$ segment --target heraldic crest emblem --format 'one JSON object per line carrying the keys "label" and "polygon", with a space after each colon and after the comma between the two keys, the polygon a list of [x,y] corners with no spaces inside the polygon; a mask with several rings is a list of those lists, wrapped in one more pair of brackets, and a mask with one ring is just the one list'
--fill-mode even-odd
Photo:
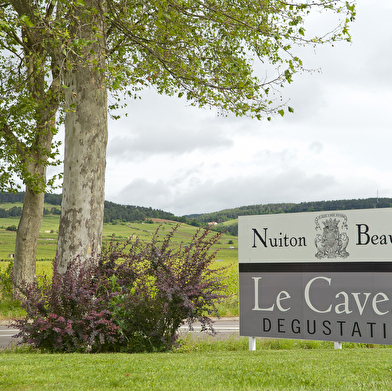
{"label": "heraldic crest emblem", "polygon": [[[347,216],[343,214],[335,213],[328,214],[319,215],[315,220],[316,228],[315,226],[316,231],[323,231],[315,236],[315,245],[317,249],[317,253],[315,255],[318,259],[329,258],[346,258],[350,255],[346,250],[349,240],[349,238],[346,231],[348,231]],[[324,224],[322,228],[320,223]]]}

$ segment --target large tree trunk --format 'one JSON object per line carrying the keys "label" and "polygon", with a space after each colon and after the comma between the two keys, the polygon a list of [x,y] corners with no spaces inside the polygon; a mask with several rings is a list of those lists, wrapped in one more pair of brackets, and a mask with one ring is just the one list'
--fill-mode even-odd
{"label": "large tree trunk", "polygon": [[[82,57],[74,57],[72,65],[74,69],[65,76],[66,92],[66,103],[69,108],[65,121],[65,138],[63,192],[57,252],[58,267],[60,272],[64,272],[71,261],[77,257],[84,261],[96,261],[100,253],[102,237],[105,191],[106,148],[108,135],[107,126],[107,96],[104,75],[101,71],[105,66],[104,38],[97,39],[96,36],[105,37],[104,24],[100,18],[101,12],[96,15],[76,15],[75,23],[80,23],[75,29],[75,34],[80,32],[83,39],[96,40],[83,50]],[[85,2],[87,6],[99,9],[99,0],[90,0]]]}

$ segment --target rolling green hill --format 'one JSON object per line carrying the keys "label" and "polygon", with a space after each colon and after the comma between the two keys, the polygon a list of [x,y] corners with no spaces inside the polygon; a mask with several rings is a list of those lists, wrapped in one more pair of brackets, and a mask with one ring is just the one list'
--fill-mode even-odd
{"label": "rolling green hill", "polygon": [[[196,227],[174,221],[157,219],[154,223],[151,219],[147,222],[122,222],[104,223],[103,236],[104,241],[108,241],[113,238],[117,241],[124,241],[130,238],[134,238],[138,237],[142,240],[149,240],[155,231],[160,227],[160,235],[164,236],[179,223],[179,228],[174,238],[174,242],[180,245],[185,245],[189,244],[197,229]],[[59,221],[59,216],[52,215],[44,216],[42,227],[40,231],[37,253],[37,260],[54,259],[56,252]],[[18,226],[19,217],[11,217],[7,218],[0,218],[0,260],[10,260],[9,255],[14,253],[16,233],[13,229]],[[237,262],[237,238],[224,234],[215,249],[220,249],[218,257],[231,262]],[[235,246],[235,251],[229,248]]]}
{"label": "rolling green hill", "polygon": [[[392,206],[392,198],[370,198],[366,199],[358,199],[330,201],[306,202],[296,204],[287,203],[245,206],[211,213],[196,215],[198,214],[177,217],[172,213],[150,208],[116,204],[105,200],[104,239],[108,240],[113,234],[116,239],[124,240],[129,237],[138,236],[142,238],[149,238],[159,225],[153,221],[163,221],[162,234],[180,221],[181,225],[177,235],[178,241],[186,243],[199,226],[208,227],[208,223],[213,222],[218,224],[210,226],[212,230],[224,233],[223,241],[227,242],[232,241],[236,247],[238,231],[237,217],[244,215],[257,215],[264,214],[356,209],[383,208]],[[17,227],[23,204],[24,193],[0,193],[0,259],[7,259],[14,251],[15,233],[12,229]],[[55,194],[45,194],[44,221],[41,229],[37,255],[37,259],[52,259],[55,255],[61,200],[61,195]],[[227,258],[234,258],[233,252],[229,252]]]}

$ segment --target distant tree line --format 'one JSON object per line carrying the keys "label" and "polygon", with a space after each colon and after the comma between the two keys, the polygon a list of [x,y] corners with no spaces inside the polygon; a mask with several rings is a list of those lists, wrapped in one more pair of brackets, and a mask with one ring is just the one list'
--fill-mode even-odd
{"label": "distant tree line", "polygon": [[25,193],[24,192],[20,192],[18,193],[0,193],[0,203],[10,203],[23,202]]}
{"label": "distant tree line", "polygon": [[236,236],[238,235],[238,224],[226,225],[220,224],[226,221],[237,219],[239,216],[271,214],[305,212],[317,211],[340,210],[367,209],[376,208],[387,208],[392,207],[392,198],[369,198],[367,199],[357,199],[329,201],[304,202],[296,204],[292,203],[286,203],[244,206],[232,209],[228,209],[212,213],[196,215],[196,214],[183,216],[188,220],[191,220],[194,224],[205,225],[209,222],[217,222],[218,224],[210,228],[215,231],[226,232]]}
{"label": "distant tree line", "polygon": [[[11,193],[6,193],[8,192],[2,193],[0,191],[0,203],[23,203],[25,195],[25,192]],[[52,205],[56,205],[60,206],[61,205],[62,195],[60,194],[45,194],[45,203],[51,204]]]}
{"label": "distant tree line", "polygon": [[23,208],[14,206],[14,207],[11,208],[6,210],[7,209],[4,209],[0,208],[0,218],[17,217],[21,216],[22,210],[22,209]]}
{"label": "distant tree line", "polygon": [[217,212],[205,214],[199,214],[187,215],[184,217],[188,220],[196,221],[200,223],[216,222],[219,223],[234,219],[235,219],[239,216],[286,213],[318,211],[339,210],[361,209],[380,208],[385,208],[392,207],[392,198],[369,198],[367,199],[357,199],[347,200],[327,201],[305,202],[296,204],[290,203],[265,204],[246,206],[230,209],[228,209]]}
{"label": "distant tree line", "polygon": [[[192,225],[196,227],[208,227],[208,223],[213,222],[219,223],[210,228],[215,231],[222,231],[238,236],[238,227],[236,223],[229,225],[219,224],[226,221],[235,219],[239,216],[302,212],[359,209],[382,208],[392,207],[392,198],[369,198],[367,199],[359,199],[328,201],[302,202],[297,204],[293,203],[261,204],[228,209],[217,212],[205,214],[196,214],[179,217],[171,213],[149,207],[145,207],[126,205],[122,205],[107,201],[105,201],[104,214],[104,223],[119,222],[132,222],[149,220],[153,218],[163,219],[175,221]],[[61,205],[61,195],[57,194],[45,194],[45,203],[54,206],[51,208],[44,208],[44,215],[53,214],[60,214],[60,210],[57,206]],[[0,203],[8,203],[23,202],[24,196],[24,192],[18,193],[0,193]],[[0,208],[0,218],[9,217],[17,217],[21,215],[22,208],[15,206],[7,210]]]}
{"label": "distant tree line", "polygon": [[107,201],[105,201],[104,210],[104,222],[106,223],[116,221],[122,221],[129,222],[142,221],[153,218],[164,219],[176,221],[182,220],[174,215],[174,214],[160,210],[154,209],[150,207],[144,207],[128,205],[122,205]]}
{"label": "distant tree line", "polygon": [[[182,222],[187,222],[185,218],[177,217],[173,213],[166,212],[148,207],[133,206],[127,205],[122,205],[107,201],[105,201],[104,212],[104,222],[108,223],[117,221],[128,222],[144,221],[153,218],[164,219]],[[51,208],[44,208],[43,212],[45,216],[51,214],[59,215],[62,196],[58,194],[45,194],[45,203],[54,206]],[[0,193],[0,203],[23,203],[25,192],[20,192],[18,193]],[[15,206],[9,209],[4,209],[0,208],[0,218],[11,217],[20,217],[23,209]]]}

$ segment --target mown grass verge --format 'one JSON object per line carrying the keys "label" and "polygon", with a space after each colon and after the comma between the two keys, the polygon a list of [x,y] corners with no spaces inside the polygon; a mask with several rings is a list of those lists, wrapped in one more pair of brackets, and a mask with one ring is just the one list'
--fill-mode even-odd
{"label": "mown grass verge", "polygon": [[174,353],[128,354],[36,354],[11,351],[0,353],[0,389],[5,390],[170,390],[204,389],[209,390],[387,390],[392,388],[392,363],[390,349],[353,349],[333,350],[332,343],[317,343],[310,349],[306,341],[296,341],[298,346],[291,345],[292,349],[271,349],[277,342],[263,346],[260,340],[257,352],[247,351],[247,338],[229,340],[209,340],[187,341],[183,348]]}

